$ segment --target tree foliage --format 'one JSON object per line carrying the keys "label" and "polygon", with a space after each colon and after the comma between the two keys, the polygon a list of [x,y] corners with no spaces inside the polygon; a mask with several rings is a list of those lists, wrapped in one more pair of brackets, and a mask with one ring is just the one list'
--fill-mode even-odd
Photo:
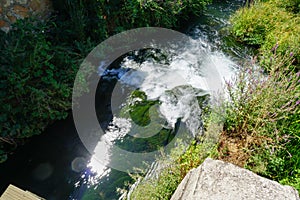
{"label": "tree foliage", "polygon": [[52,122],[66,117],[71,107],[71,95],[74,78],[82,60],[96,45],[108,37],[121,31],[133,28],[147,26],[157,26],[169,28],[175,28],[191,16],[199,14],[211,0],[168,0],[164,1],[154,0],[149,1],[131,0],[118,0],[114,1],[98,0],[89,1],[85,0],[53,0],[54,14],[47,20],[41,20],[38,16],[16,21],[9,33],[0,32],[0,50],[1,56],[0,67],[0,99],[1,103],[0,110],[0,162],[5,160],[10,151],[27,138],[40,133]]}

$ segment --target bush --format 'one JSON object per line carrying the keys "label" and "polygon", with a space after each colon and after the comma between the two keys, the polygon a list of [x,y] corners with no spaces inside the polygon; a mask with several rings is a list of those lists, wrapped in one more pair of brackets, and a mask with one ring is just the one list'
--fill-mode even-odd
{"label": "bush", "polygon": [[300,56],[300,20],[299,16],[289,11],[290,6],[288,6],[297,1],[290,0],[284,7],[282,1],[272,0],[268,0],[270,1],[257,3],[249,8],[242,8],[231,17],[232,28],[231,29],[232,34],[240,41],[259,49],[261,54],[260,58],[263,64],[269,63],[270,56],[277,53],[283,55],[290,52],[295,58],[295,64],[299,64]]}
{"label": "bush", "polygon": [[255,172],[272,179],[287,184],[295,185],[299,191],[299,183],[300,155],[297,149],[300,144],[299,136],[300,136],[299,116],[300,110],[300,74],[290,70],[290,65],[291,59],[288,54],[284,59],[276,57],[268,75],[264,74],[260,71],[254,68],[249,68],[241,73],[234,83],[227,83],[230,100],[226,105],[226,111],[224,127],[224,131],[221,136],[219,150],[219,158],[223,159],[248,168]]}
{"label": "bush", "polygon": [[[263,3],[256,3],[253,7],[240,9],[231,19],[232,25],[232,34],[239,40],[247,44],[254,45],[259,48],[261,65],[270,72],[268,75],[253,71],[243,72],[235,84],[229,84],[228,87],[232,101],[228,104],[226,119],[226,130],[222,135],[221,140],[227,140],[232,141],[219,146],[220,158],[234,162],[239,165],[244,166],[262,175],[285,184],[293,185],[300,192],[300,176],[299,172],[300,166],[300,155],[297,149],[300,144],[299,136],[300,132],[299,120],[300,88],[299,71],[300,51],[300,35],[299,0],[293,0],[284,1],[276,0],[270,0]],[[235,154],[230,146],[239,147],[238,156]],[[296,69],[291,63],[296,64]],[[231,85],[237,85],[236,89]]]}
{"label": "bush", "polygon": [[296,13],[294,14],[300,13],[300,0],[288,0],[284,1],[278,0],[273,0],[273,3],[277,5],[276,6],[284,8],[288,11],[291,12]]}
{"label": "bush", "polygon": [[233,24],[232,28],[232,32],[239,40],[248,44],[258,46],[262,45],[265,41],[266,36],[268,33],[276,28],[273,24],[285,23],[292,17],[286,13],[284,9],[275,7],[271,5],[259,3],[254,5],[249,8],[243,8],[234,14],[230,19],[232,24]]}
{"label": "bush", "polygon": [[38,22],[32,19],[27,19],[13,24],[13,30],[1,37],[0,48],[0,52],[2,56],[1,63],[1,80],[0,84],[1,90],[0,96],[1,102],[1,109],[0,120],[2,125],[0,129],[2,141],[2,148],[10,144],[9,148],[17,145],[21,139],[30,137],[39,133],[44,130],[47,125],[53,121],[65,118],[71,106],[70,100],[72,89],[72,82],[76,72],[78,64],[78,56],[73,55],[67,47],[61,46],[53,46],[51,42],[48,38],[48,32],[51,28],[51,24],[47,22]]}
{"label": "bush", "polygon": [[178,27],[183,20],[187,20],[190,16],[199,15],[203,10],[207,4],[211,3],[211,0],[169,0],[163,1],[155,0],[151,1],[129,0],[125,0],[121,1],[118,1],[112,4],[102,0],[103,16],[106,20],[109,34],[111,34],[125,30],[133,28],[148,26],[155,26],[160,27],[171,28]]}
{"label": "bush", "polygon": [[283,25],[275,29],[268,34],[267,35],[265,42],[261,45],[261,51],[263,54],[264,58],[269,60],[270,57],[273,57],[274,54],[278,54],[283,55],[286,53],[292,54],[298,63],[300,60],[300,17],[294,17]]}

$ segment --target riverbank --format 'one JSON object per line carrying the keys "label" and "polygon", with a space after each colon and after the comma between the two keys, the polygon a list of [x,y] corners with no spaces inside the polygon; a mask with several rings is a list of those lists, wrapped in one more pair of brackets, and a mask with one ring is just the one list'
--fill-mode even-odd
{"label": "riverbank", "polygon": [[[269,1],[265,3],[256,3],[249,8],[242,8],[232,16],[230,30],[232,35],[239,41],[256,48],[259,55],[252,54],[252,60],[245,63],[241,68],[233,82],[227,82],[226,87],[229,99],[225,101],[221,100],[220,105],[216,110],[212,110],[211,115],[205,119],[206,130],[210,129],[212,122],[223,121],[224,126],[221,132],[206,131],[205,136],[197,139],[183,155],[174,154],[171,160],[159,161],[163,163],[164,168],[159,170],[159,176],[143,180],[139,177],[140,184],[131,191],[131,199],[145,199],[145,195],[154,199],[169,199],[186,173],[191,169],[197,167],[207,157],[223,160],[251,170],[258,174],[281,183],[293,186],[300,192],[300,165],[299,161],[300,155],[297,149],[300,145],[300,128],[299,124],[300,116],[300,74],[297,67],[299,54],[297,50],[299,42],[293,42],[298,33],[299,24],[289,23],[292,19],[297,21],[298,15],[290,13],[297,10],[298,6],[287,4],[282,8],[277,8],[279,1]],[[276,16],[266,14],[262,9],[268,10]],[[277,41],[267,35],[277,35]],[[269,27],[273,27],[277,24],[272,32]],[[279,30],[284,34],[275,33]],[[262,23],[266,29],[261,29]],[[260,41],[254,44],[253,41]],[[263,34],[265,38],[260,38]],[[257,17],[258,12],[260,17]]]}

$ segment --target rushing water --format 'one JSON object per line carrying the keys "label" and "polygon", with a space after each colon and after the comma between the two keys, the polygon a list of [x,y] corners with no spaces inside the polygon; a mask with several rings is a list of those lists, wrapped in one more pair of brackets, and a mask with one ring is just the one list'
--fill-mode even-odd
{"label": "rushing water", "polygon": [[[205,95],[210,88],[203,79],[203,74],[210,73],[212,68],[217,67],[213,75],[220,76],[224,81],[232,76],[236,68],[236,63],[247,56],[247,50],[242,47],[235,45],[223,28],[228,25],[228,16],[241,5],[243,1],[217,1],[209,7],[207,11],[187,29],[187,33],[192,39],[185,46],[180,54],[170,58],[167,63],[159,63],[152,59],[146,59],[142,62],[135,59],[131,56],[125,57],[120,63],[119,67],[106,71],[106,76],[102,76],[102,85],[98,87],[96,98],[99,123],[107,130],[105,136],[110,142],[123,140],[126,134],[130,134],[133,125],[131,120],[123,114],[128,104],[142,101],[139,97],[130,99],[126,94],[126,90],[131,87],[138,87],[140,92],[147,96],[147,102],[159,102],[157,109],[161,120],[165,123],[165,132],[169,134],[175,129],[179,119],[186,124],[186,129],[193,135],[197,134],[201,126],[201,111],[195,98]],[[88,153],[82,144],[75,130],[71,115],[68,119],[56,123],[43,134],[34,138],[10,157],[8,161],[0,166],[0,193],[11,183],[40,195],[49,200],[74,199],[117,199],[119,195],[115,192],[117,187],[123,187],[125,181],[132,181],[128,174],[106,167],[96,159],[97,154],[103,154],[100,141],[96,147],[92,156]],[[120,95],[115,98],[123,98],[128,100],[121,105],[117,105],[119,111],[117,115],[108,106],[115,103],[110,101],[112,95]],[[117,81],[121,86],[119,91],[113,91]],[[136,144],[131,151],[141,151],[146,149],[138,149]],[[132,146],[125,142],[125,146]]]}

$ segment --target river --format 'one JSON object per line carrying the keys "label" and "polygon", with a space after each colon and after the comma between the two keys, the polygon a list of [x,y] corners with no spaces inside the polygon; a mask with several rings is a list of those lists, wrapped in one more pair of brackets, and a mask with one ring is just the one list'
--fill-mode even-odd
{"label": "river", "polygon": [[[96,149],[92,156],[83,145],[77,133],[71,113],[67,119],[55,122],[43,134],[34,137],[23,146],[19,147],[15,153],[4,163],[0,165],[0,192],[2,193],[9,184],[13,184],[23,189],[28,190],[49,200],[78,199],[118,199],[119,195],[115,192],[117,187],[123,187],[125,181],[132,181],[127,173],[105,167],[94,159],[97,153]],[[204,68],[208,68],[212,61],[222,78],[230,78],[237,68],[237,64],[242,60],[248,58],[249,50],[235,43],[233,39],[229,37],[226,29],[229,15],[242,6],[243,1],[233,0],[223,1],[219,0],[210,5],[203,15],[192,21],[184,32],[193,39],[181,56],[174,59],[169,63],[170,71],[158,70],[151,72],[155,67],[153,63],[149,62],[139,65],[140,70],[148,74],[139,90],[147,95],[148,99],[160,102],[160,112],[167,122],[168,127],[165,131],[173,131],[179,117],[187,122],[187,127],[192,133],[198,130],[201,122],[193,120],[198,116],[197,112],[186,112],[194,108],[194,104],[186,101],[190,98],[180,98],[176,104],[171,104],[175,100],[166,94],[167,89],[162,86],[160,77],[171,81],[173,72],[179,72],[183,76],[187,76],[193,88],[204,89],[198,86],[201,85],[199,71]],[[98,113],[102,113],[99,120],[106,128],[113,125],[127,124],[119,119],[100,106],[109,104],[109,94],[112,90],[109,85],[116,80],[112,78],[106,82],[106,86],[100,87],[97,93],[96,100],[98,107]],[[132,85],[134,80],[140,76],[135,71],[131,73],[118,78],[124,86],[123,90],[128,85]],[[117,76],[125,69],[135,69],[137,62],[131,59],[125,58],[119,71],[109,76]],[[190,90],[180,90],[181,97],[190,97]],[[188,115],[184,113],[192,113],[193,115]],[[137,148],[133,146],[133,152]]]}

